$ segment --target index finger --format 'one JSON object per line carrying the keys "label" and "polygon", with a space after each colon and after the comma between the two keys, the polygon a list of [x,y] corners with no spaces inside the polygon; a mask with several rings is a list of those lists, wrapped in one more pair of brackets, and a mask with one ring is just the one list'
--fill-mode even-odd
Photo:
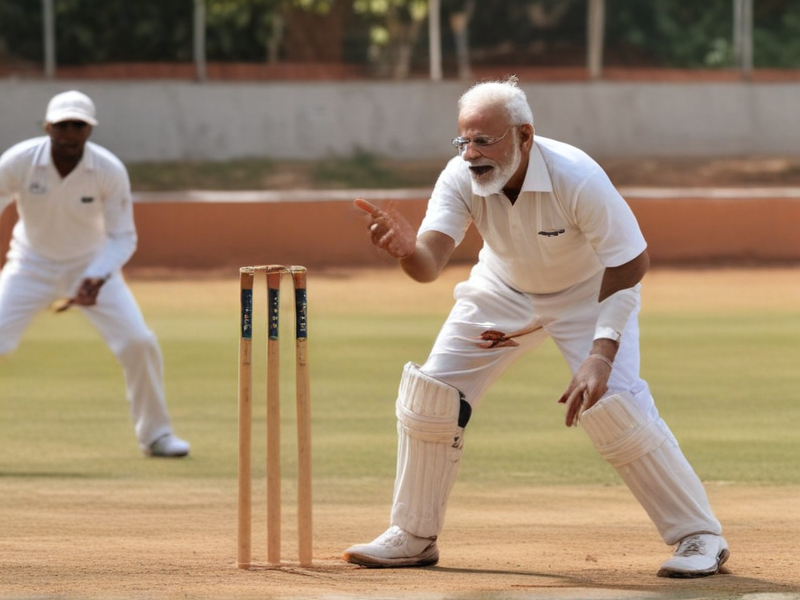
{"label": "index finger", "polygon": [[373,204],[366,200],[362,198],[358,198],[354,200],[354,205],[361,210],[366,213],[373,217],[379,216],[381,212],[379,208]]}

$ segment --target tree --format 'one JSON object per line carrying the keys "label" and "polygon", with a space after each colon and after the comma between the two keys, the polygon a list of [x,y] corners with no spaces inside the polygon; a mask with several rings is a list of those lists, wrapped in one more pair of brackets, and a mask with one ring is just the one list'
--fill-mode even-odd
{"label": "tree", "polygon": [[419,35],[421,27],[427,16],[428,8],[427,0],[354,0],[353,5],[354,11],[370,22],[370,40],[369,59],[373,64],[378,75],[389,75],[397,79],[407,78],[409,74],[414,45]]}

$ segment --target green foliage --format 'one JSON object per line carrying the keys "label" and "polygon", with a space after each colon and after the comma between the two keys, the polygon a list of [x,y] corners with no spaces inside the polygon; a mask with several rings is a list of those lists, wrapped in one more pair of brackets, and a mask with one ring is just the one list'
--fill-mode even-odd
{"label": "green foliage", "polygon": [[357,148],[350,158],[342,159],[334,158],[321,162],[315,169],[314,178],[322,187],[363,188],[396,187],[403,179],[380,164],[376,156]]}
{"label": "green foliage", "polygon": [[280,14],[281,0],[207,0],[206,9],[206,49],[207,59],[213,61],[222,61],[229,60],[262,62],[266,60],[270,32],[275,17]]}
{"label": "green foliage", "polygon": [[164,60],[183,61],[192,60],[192,27],[193,1],[183,0],[176,2],[161,2],[147,1],[116,3],[104,0],[55,0],[54,5],[56,25],[56,45],[59,64],[75,65],[99,62],[128,62]]}
{"label": "green foliage", "polygon": [[754,56],[754,66],[762,68],[800,68],[800,3],[789,0],[771,0],[767,2],[756,2],[754,9],[754,30],[753,34]]}
{"label": "green foliage", "polygon": [[733,12],[731,0],[711,0],[701,3],[694,3],[671,0],[654,0],[650,2],[631,2],[627,0],[607,0],[607,42],[610,47],[620,46],[630,48],[633,52],[618,52],[622,60],[638,59],[643,62],[647,60],[662,66],[687,68],[692,67],[716,67],[732,65],[732,50]]}
{"label": "green foliage", "polygon": [[[209,61],[262,61],[279,58],[283,29],[293,27],[288,16],[295,10],[323,15],[332,11],[335,2],[349,2],[345,29],[340,34],[346,62],[375,65],[395,59],[380,50],[394,44],[411,45],[417,70],[423,68],[427,55],[427,35],[421,35],[419,24],[426,20],[427,0],[206,0],[206,50]],[[58,64],[71,65],[121,61],[191,61],[193,56],[193,0],[54,0],[57,34],[56,44]],[[691,68],[733,67],[733,0],[710,0],[695,3],[684,0],[606,0],[606,56],[610,65]],[[580,0],[497,0],[476,2],[467,30],[472,64],[583,65],[585,61],[587,2]],[[759,0],[754,3],[754,61],[756,67],[793,68],[800,66],[800,4],[795,0]],[[16,60],[42,61],[42,3],[40,1],[0,0],[0,58],[4,51]],[[443,54],[446,65],[454,60],[455,44],[448,18],[464,8],[464,0],[442,1]]]}

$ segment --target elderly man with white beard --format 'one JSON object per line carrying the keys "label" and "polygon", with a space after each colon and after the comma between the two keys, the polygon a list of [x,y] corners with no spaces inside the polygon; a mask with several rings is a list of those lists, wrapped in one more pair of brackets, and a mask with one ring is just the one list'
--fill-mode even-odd
{"label": "elderly man with white beard", "polygon": [[641,281],[650,266],[645,241],[632,211],[597,163],[581,150],[560,142],[534,135],[533,116],[525,94],[514,78],[476,84],[459,98],[457,153],[440,175],[417,233],[397,210],[383,209],[358,198],[354,204],[368,215],[370,242],[393,257],[413,280],[429,283],[438,277],[471,223],[485,242],[467,280],[455,286],[455,303],[424,364],[405,364],[396,402],[398,441],[397,469],[389,528],[372,542],[347,548],[344,560],[368,567],[406,567],[434,565],[440,558],[436,540],[443,527],[447,502],[464,449],[464,430],[488,388],[518,357],[552,337],[573,374],[558,402],[564,404],[567,427],[581,425],[598,452],[614,467],[647,513],[665,543],[677,547],[657,573],[669,577],[700,577],[716,574],[730,554],[702,484],[657,409],[647,383],[639,376],[639,313]]}

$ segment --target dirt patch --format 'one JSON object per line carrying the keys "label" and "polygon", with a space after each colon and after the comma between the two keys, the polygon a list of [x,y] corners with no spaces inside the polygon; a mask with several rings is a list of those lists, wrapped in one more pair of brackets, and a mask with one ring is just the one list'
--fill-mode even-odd
{"label": "dirt patch", "polygon": [[[3,482],[0,506],[4,521],[0,557],[2,568],[2,597],[175,599],[265,598],[737,598],[751,593],[778,594],[770,599],[800,598],[799,560],[796,551],[800,522],[797,487],[708,486],[711,499],[726,530],[733,554],[723,575],[697,580],[672,580],[655,577],[655,572],[669,552],[625,487],[546,487],[477,491],[463,484],[456,487],[440,544],[441,558],[437,566],[423,569],[371,570],[348,565],[339,558],[345,546],[370,539],[385,528],[389,506],[318,504],[315,508],[315,567],[302,569],[294,563],[296,535],[289,524],[284,534],[284,565],[243,570],[235,568],[235,491],[231,481],[214,485],[182,482],[77,481],[54,480]],[[254,536],[254,560],[264,555],[257,530]]]}
{"label": "dirt patch", "polygon": [[[363,154],[346,159],[333,159],[326,161],[269,161],[261,159],[245,159],[225,162],[179,161],[152,163],[136,163],[128,165],[133,188],[136,192],[198,189],[217,190],[378,189],[432,187],[447,160],[405,161],[392,161]],[[673,158],[667,157],[599,158],[599,162],[617,186],[677,187],[800,186],[800,157],[793,156],[753,157]]]}
{"label": "dirt patch", "polygon": [[661,187],[742,187],[750,186],[767,187],[791,187],[800,186],[800,157],[789,156],[769,157],[701,158],[643,158],[619,159],[611,158],[599,161],[617,187],[632,186]]}

